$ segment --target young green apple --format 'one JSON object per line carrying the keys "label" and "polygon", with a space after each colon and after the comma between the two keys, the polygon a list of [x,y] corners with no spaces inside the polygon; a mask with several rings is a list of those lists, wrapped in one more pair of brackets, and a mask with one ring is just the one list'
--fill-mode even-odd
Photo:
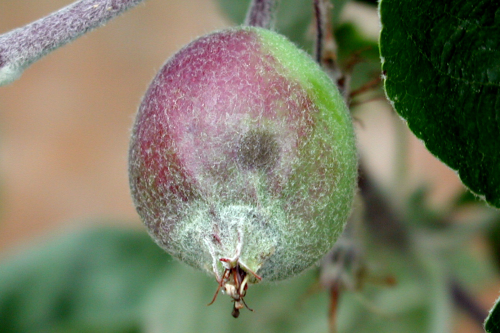
{"label": "young green apple", "polygon": [[133,128],[129,156],[130,187],[137,210],[155,242],[174,257],[215,276],[221,289],[234,299],[234,317],[245,305],[244,298],[248,285],[263,281],[278,281],[294,276],[316,263],[331,248],[343,229],[350,212],[357,180],[357,156],[352,122],[347,108],[337,88],[313,60],[283,36],[269,30],[253,27],[239,27],[216,32],[196,39],[168,60],[153,80],[142,101]]}

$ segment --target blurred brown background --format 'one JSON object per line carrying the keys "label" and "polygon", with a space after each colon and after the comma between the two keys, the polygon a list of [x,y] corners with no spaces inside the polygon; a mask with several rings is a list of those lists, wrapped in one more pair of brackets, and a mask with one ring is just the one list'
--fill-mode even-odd
{"label": "blurred brown background", "polygon": [[[177,50],[195,37],[230,24],[223,16],[214,1],[200,0],[166,1],[149,0],[97,30],[58,50],[30,67],[18,81],[0,89],[0,254],[50,231],[86,226],[92,218],[113,223],[125,223],[141,228],[129,195],[127,172],[127,154],[129,134],[135,112],[142,95],[153,76],[165,60]],[[360,145],[369,165],[387,187],[401,187],[401,193],[407,190],[406,184],[394,184],[393,154],[396,146],[392,139],[395,131],[405,129],[394,125],[399,121],[382,101],[363,105],[360,112],[361,124],[357,126]],[[444,203],[461,187],[455,173],[433,158],[413,136],[408,136],[409,148],[406,158],[407,172],[411,173],[410,187],[425,182],[432,185],[432,201],[437,205]],[[69,0],[32,1],[0,1],[0,33],[28,23],[73,2]],[[378,33],[378,20],[376,11],[349,5],[344,18],[365,23],[375,37]]]}

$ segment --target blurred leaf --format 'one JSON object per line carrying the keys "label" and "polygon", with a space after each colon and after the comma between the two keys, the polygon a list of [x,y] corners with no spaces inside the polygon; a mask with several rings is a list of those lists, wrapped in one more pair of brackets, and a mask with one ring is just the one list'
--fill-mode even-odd
{"label": "blurred leaf", "polygon": [[[491,258],[482,250],[479,254],[471,250],[475,247],[472,241],[484,228],[477,228],[476,223],[469,226],[453,225],[446,228],[431,228],[399,219],[400,224],[407,226],[404,231],[407,236],[400,238],[405,242],[395,244],[386,240],[386,234],[373,232],[372,225],[366,227],[369,232],[363,236],[367,266],[367,272],[364,289],[360,294],[346,293],[340,305],[339,324],[341,332],[354,332],[359,333],[378,332],[391,333],[404,332],[417,333],[422,332],[449,333],[453,332],[455,320],[454,315],[455,302],[452,281],[456,281],[463,290],[477,291],[487,281],[491,281],[494,276],[491,264]],[[396,284],[392,286],[377,285],[371,283],[384,281],[388,276],[396,279]],[[419,192],[414,199],[423,210],[427,209],[422,202],[422,196],[426,192]],[[371,223],[379,217],[368,215],[364,223]],[[405,211],[405,218],[411,219],[412,215]],[[419,214],[419,218],[427,214]]]}
{"label": "blurred leaf", "polygon": [[0,333],[15,332],[137,332],[139,323],[138,312],[138,304],[146,289],[156,277],[166,269],[169,257],[157,247],[145,233],[114,228],[100,228],[49,240],[41,246],[34,247],[0,264]]}
{"label": "blurred leaf", "polygon": [[[361,32],[357,26],[352,23],[348,22],[340,25],[335,29],[335,38],[338,45],[338,54],[340,61],[345,63],[353,53],[360,52],[360,57],[365,60],[375,61],[379,65],[380,61],[377,41],[369,39]],[[380,66],[376,69],[380,72]]]}
{"label": "blurred leaf", "polygon": [[500,131],[500,18],[500,8],[497,0],[460,0],[452,2],[409,0],[383,0],[380,4],[382,27],[380,47],[384,71],[386,75],[385,86],[387,94],[399,114],[408,121],[408,125],[415,135],[424,141],[429,151],[458,172],[464,184],[477,194],[484,195],[487,201],[496,207],[500,207]]}
{"label": "blurred leaf", "polygon": [[[313,21],[313,4],[312,0],[288,0],[286,1],[281,1],[278,7],[275,29],[280,33],[286,36],[302,48],[310,51],[313,43],[313,35],[309,36],[311,25]],[[220,6],[232,21],[238,24],[243,24],[251,0],[218,0]],[[333,23],[337,23],[339,17],[343,7],[348,0],[332,0],[333,7],[332,11]]]}
{"label": "blurred leaf", "polygon": [[449,227],[449,222],[439,213],[431,210],[428,204],[429,190],[426,186],[421,186],[416,189],[410,194],[405,207],[405,214],[407,217],[407,221],[413,226],[417,228],[424,228],[441,229]]}
{"label": "blurred leaf", "polygon": [[396,279],[396,285],[390,286],[371,284],[368,277],[360,300],[360,296],[352,293],[346,294],[340,305],[339,322],[339,332],[369,333],[373,332],[394,333],[419,333],[423,332],[436,333],[452,332],[447,327],[448,323],[452,321],[451,314],[452,305],[447,282],[447,267],[441,262],[439,257],[427,256],[422,257],[412,252],[399,252],[376,241],[368,246],[367,253],[370,266],[380,268],[369,273],[376,280],[382,280],[384,276],[390,275]]}
{"label": "blurred leaf", "polygon": [[497,216],[496,221],[497,223],[492,224],[486,234],[491,250],[492,255],[494,258],[497,269],[497,271],[500,271],[500,216]]}
{"label": "blurred leaf", "polygon": [[315,279],[315,272],[311,270],[299,277],[277,284],[267,284],[250,286],[245,299],[249,307],[253,308],[254,312],[242,310],[240,317],[236,320],[231,317],[232,303],[229,297],[221,293],[215,303],[209,307],[205,306],[213,297],[217,285],[213,278],[208,278],[201,273],[180,264],[177,269],[163,279],[158,281],[156,287],[151,290],[150,296],[145,303],[146,331],[181,333],[186,332],[205,332],[224,333],[239,332],[243,333],[288,332],[306,333],[327,332],[327,320],[326,313],[327,305],[325,293],[308,295],[308,291]]}
{"label": "blurred leaf", "polygon": [[487,333],[496,333],[500,332],[500,298],[499,298],[491,310],[485,322],[485,329]]}
{"label": "blurred leaf", "polygon": [[[367,38],[353,23],[344,23],[335,28],[335,36],[338,46],[338,55],[341,66],[345,67],[349,65],[353,60],[357,62],[353,70],[351,80],[351,89],[354,90],[362,86],[374,78],[380,77],[381,73],[380,68],[380,61],[377,41]],[[358,59],[353,58],[355,54]],[[380,94],[382,92],[380,87]]]}
{"label": "blurred leaf", "polygon": [[[237,321],[231,317],[232,303],[229,297],[221,293],[215,303],[209,307],[205,306],[212,298],[217,286],[215,279],[176,261],[172,261],[144,232],[107,227],[94,229],[50,239],[0,263],[0,333],[63,332],[164,332],[175,333],[204,332],[210,333],[251,332],[289,332],[294,333],[327,332],[328,293],[317,291],[317,269],[312,269],[297,277],[281,283],[250,286],[245,302],[256,311],[243,311]],[[375,275],[391,274],[397,279],[397,286],[387,287],[367,284],[362,293],[346,293],[341,300],[339,326],[343,332],[367,333],[372,332],[389,333],[438,332],[450,322],[450,305],[447,281],[450,268],[446,252],[441,254],[432,248],[423,249],[418,256],[410,252],[399,252],[378,241],[369,249],[370,263],[377,267],[384,267],[383,271],[375,271]],[[372,307],[359,300],[359,295],[365,298]],[[457,265],[465,260],[457,258]],[[477,272],[476,266],[469,266]]]}
{"label": "blurred leaf", "polygon": [[465,190],[463,192],[459,193],[457,197],[455,198],[454,205],[458,207],[459,206],[471,204],[484,203],[479,198],[469,191]]}
{"label": "blurred leaf", "polygon": [[315,279],[315,271],[311,270],[297,278],[277,285],[272,284],[250,287],[246,302],[255,309],[255,313],[244,310],[239,319],[235,320],[231,317],[232,303],[229,298],[221,293],[216,303],[210,307],[205,306],[212,298],[217,286],[216,280],[171,259],[144,232],[114,228],[98,228],[49,240],[1,263],[0,270],[0,332],[167,332],[171,333],[202,332],[327,332],[327,322],[325,311],[327,307],[324,293],[307,296],[307,291]]}

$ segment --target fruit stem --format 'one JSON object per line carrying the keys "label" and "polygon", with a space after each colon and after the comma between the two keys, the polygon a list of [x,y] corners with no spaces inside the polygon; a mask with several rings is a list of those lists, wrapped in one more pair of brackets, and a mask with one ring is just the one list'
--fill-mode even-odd
{"label": "fruit stem", "polygon": [[245,22],[244,24],[250,26],[260,27],[268,29],[272,28],[273,23],[274,19],[274,15],[276,8],[276,0],[252,0],[252,1],[248,10]]}
{"label": "fruit stem", "polygon": [[0,86],[10,83],[19,78],[22,73],[28,66],[54,50],[72,41],[97,27],[101,26],[111,19],[145,0],[80,0],[49,15],[25,26],[0,35]]}
{"label": "fruit stem", "polygon": [[337,60],[337,44],[334,38],[330,12],[333,6],[329,0],[313,0],[315,23],[316,28],[315,53],[316,60],[323,68],[337,86],[344,97],[344,99],[348,100],[347,95],[348,79],[340,67]]}
{"label": "fruit stem", "polygon": [[328,11],[326,6],[331,7],[331,5],[328,1],[318,0],[314,0],[314,7],[316,30],[316,37],[315,54],[315,58],[318,63],[322,63],[323,51],[325,40],[325,32],[328,31]]}

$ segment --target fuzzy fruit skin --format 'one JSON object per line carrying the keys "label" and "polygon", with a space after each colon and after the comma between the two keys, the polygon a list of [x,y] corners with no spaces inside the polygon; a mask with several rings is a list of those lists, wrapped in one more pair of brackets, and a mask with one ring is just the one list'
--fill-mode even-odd
{"label": "fuzzy fruit skin", "polygon": [[193,266],[214,274],[219,279],[225,273],[221,258],[236,258],[243,267],[260,275],[263,281],[277,281],[293,276],[314,264],[331,248],[341,232],[350,213],[357,180],[357,158],[353,128],[348,111],[338,90],[314,61],[285,38],[271,31],[253,27],[238,27],[209,34],[193,41],[168,60],[151,83],[140,106],[133,129],[129,154],[129,172],[131,191],[138,212],[154,240],[171,255]]}

